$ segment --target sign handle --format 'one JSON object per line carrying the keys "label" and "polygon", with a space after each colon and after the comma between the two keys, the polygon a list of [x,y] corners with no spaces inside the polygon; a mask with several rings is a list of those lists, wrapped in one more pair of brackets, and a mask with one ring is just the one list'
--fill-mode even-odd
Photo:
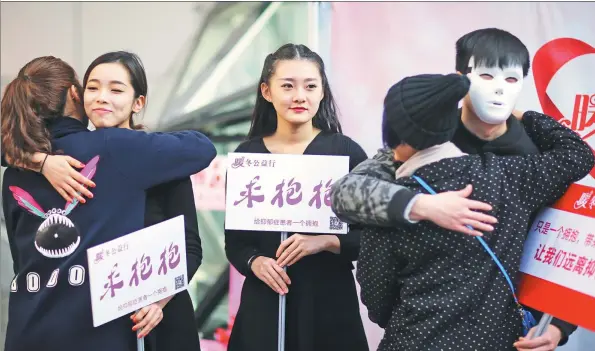
{"label": "sign handle", "polygon": [[531,339],[533,339],[543,335],[545,332],[553,317],[552,315],[545,313],[544,313],[541,318],[536,328],[536,330]]}
{"label": "sign handle", "polygon": [[138,336],[141,332],[140,328],[136,333],[137,337],[137,351],[145,351],[145,339],[144,337],[140,338],[138,338]]}
{"label": "sign handle", "polygon": [[[286,295],[281,295],[280,293],[279,298],[279,303],[278,326],[278,351],[285,351],[285,322],[286,318],[285,314],[286,308]],[[281,232],[281,242],[287,239],[289,233],[285,232]],[[287,271],[286,265],[283,269]]]}

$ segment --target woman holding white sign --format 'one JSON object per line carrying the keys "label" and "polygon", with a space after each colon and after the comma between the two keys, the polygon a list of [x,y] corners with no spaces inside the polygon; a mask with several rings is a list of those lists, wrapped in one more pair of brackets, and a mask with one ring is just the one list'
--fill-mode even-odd
{"label": "woman holding white sign", "polygon": [[[107,53],[98,57],[88,67],[83,79],[83,88],[85,92],[85,104],[90,121],[97,129],[113,127],[140,130],[145,128],[135,123],[134,116],[139,114],[147,103],[148,95],[148,85],[144,69],[139,57],[131,52],[119,51]],[[146,337],[147,351],[187,350],[192,351],[199,350],[200,346],[191,298],[187,289],[177,294],[142,308],[131,318],[132,331],[139,331],[139,337]],[[147,202],[145,210],[145,226],[149,226],[184,214],[186,242],[188,280],[190,280],[200,265],[202,258],[202,253],[192,187],[190,178],[186,177],[155,186],[147,191]],[[56,184],[68,184],[69,173],[58,172],[62,168],[70,167],[64,156],[54,156],[46,162],[46,176],[59,192],[67,193]],[[93,110],[91,106],[101,93],[116,113],[101,113]],[[142,97],[142,105],[135,106],[132,102]],[[114,84],[113,81],[122,81],[127,84]]]}
{"label": "woman holding white sign", "polygon": [[[17,275],[12,285],[6,351],[29,350],[135,350],[136,344],[133,323],[127,315],[94,328],[88,286],[86,249],[107,242],[143,227],[146,190],[155,186],[186,177],[207,167],[217,153],[208,139],[196,132],[162,133],[150,134],[115,128],[105,128],[91,133],[87,128],[87,115],[109,117],[118,115],[131,116],[131,111],[138,112],[144,106],[147,84],[137,81],[145,73],[139,60],[127,68],[121,61],[100,60],[90,68],[85,80],[85,91],[78,82],[74,70],[61,60],[51,57],[41,57],[27,64],[9,86],[2,102],[2,143],[8,159],[18,165],[43,173],[53,148],[79,159],[89,161],[82,172],[97,182],[98,186],[92,200],[83,206],[67,200],[67,207],[47,181],[38,174],[10,169],[6,171],[3,188],[3,205],[7,220],[7,229]],[[130,285],[130,267],[121,267],[107,278],[106,300],[118,296],[118,291]],[[96,84],[106,81],[109,88],[94,99],[87,95],[94,90],[86,84],[92,81]],[[161,319],[157,312],[139,319],[146,320],[145,326]],[[95,72],[101,66],[112,74]],[[138,60],[133,54],[124,55],[133,61]],[[34,162],[41,152],[42,162]],[[93,101],[83,107],[83,94],[86,102]],[[85,184],[95,186],[87,178]],[[118,98],[107,99],[110,93]],[[45,214],[42,208],[51,209]],[[76,159],[68,159],[77,165]]]}
{"label": "woman holding white sign", "polygon": [[[239,309],[233,327],[228,347],[229,351],[246,350],[277,351],[278,303],[280,294],[287,295],[285,351],[335,350],[368,351],[368,346],[359,311],[359,304],[352,269],[358,255],[360,235],[358,229],[352,228],[347,235],[311,235],[292,233],[281,245],[277,233],[226,230],[225,237],[227,257],[233,266],[246,277],[243,287]],[[351,169],[368,157],[361,147],[351,139],[341,134],[341,127],[337,118],[335,103],[324,70],[324,63],[318,55],[302,45],[287,44],[266,57],[257,94],[257,99],[248,141],[241,144],[235,151],[239,153],[325,155],[349,156]]]}
{"label": "woman holding white sign", "polygon": [[[135,123],[134,116],[142,112],[148,101],[148,84],[145,71],[140,58],[133,53],[122,51],[105,53],[95,59],[86,70],[83,80],[84,99],[88,110],[86,113],[96,129],[114,127],[141,130],[145,128]],[[132,332],[139,330],[139,337],[149,336],[146,341],[148,351],[158,351],[174,349],[180,351],[194,351],[200,349],[192,302],[187,289],[175,295],[144,307],[131,317]],[[174,180],[154,187],[147,191],[147,203],[145,211],[145,226],[150,226],[165,220],[184,215],[186,242],[188,281],[192,277],[202,262],[202,252],[192,186],[190,178]],[[82,193],[89,198],[93,197],[91,192],[82,186],[91,182],[74,169],[81,162],[69,156],[57,155],[48,155],[42,173],[60,194],[68,201],[75,197],[85,202]],[[91,107],[100,94],[107,108],[101,110]],[[33,157],[44,158],[46,154],[38,153]]]}

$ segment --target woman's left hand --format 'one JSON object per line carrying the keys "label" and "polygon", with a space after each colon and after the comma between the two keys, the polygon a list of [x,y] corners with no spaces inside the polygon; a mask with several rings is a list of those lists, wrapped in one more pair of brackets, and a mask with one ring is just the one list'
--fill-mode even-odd
{"label": "woman's left hand", "polygon": [[141,330],[138,336],[139,339],[146,336],[160,323],[163,318],[163,313],[162,309],[173,296],[171,296],[150,305],[144,307],[138,311],[130,317],[135,324],[132,329],[134,331]]}
{"label": "woman's left hand", "polygon": [[554,351],[557,347],[559,343],[562,338],[562,333],[559,328],[555,326],[550,324],[543,335],[532,339],[532,335],[536,332],[536,326],[531,329],[526,337],[522,337],[516,342],[512,345],[519,351]]}
{"label": "woman's left hand", "polygon": [[[281,243],[276,253],[277,260],[277,264],[282,267],[294,264],[307,255],[312,255],[328,249],[332,244],[339,245],[339,241],[336,236],[328,235],[310,235],[294,234]],[[335,242],[332,241],[334,237]]]}

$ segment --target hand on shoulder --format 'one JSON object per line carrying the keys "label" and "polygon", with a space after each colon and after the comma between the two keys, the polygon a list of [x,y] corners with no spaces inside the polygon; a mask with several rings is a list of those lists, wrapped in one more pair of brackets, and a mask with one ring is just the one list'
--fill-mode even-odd
{"label": "hand on shoulder", "polygon": [[516,110],[518,109],[513,109],[512,114],[513,116],[519,120],[523,120],[522,119],[524,112],[525,111]]}

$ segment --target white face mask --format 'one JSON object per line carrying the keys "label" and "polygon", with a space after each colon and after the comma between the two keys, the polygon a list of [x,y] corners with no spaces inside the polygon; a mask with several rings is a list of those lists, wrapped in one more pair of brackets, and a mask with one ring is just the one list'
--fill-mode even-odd
{"label": "white face mask", "polygon": [[479,66],[474,67],[474,59],[471,58],[469,64],[472,69],[468,76],[471,82],[469,93],[473,109],[480,120],[486,123],[496,125],[505,122],[510,116],[515,106],[522,89],[524,79],[522,66],[510,66],[502,69],[497,66],[493,67]]}

